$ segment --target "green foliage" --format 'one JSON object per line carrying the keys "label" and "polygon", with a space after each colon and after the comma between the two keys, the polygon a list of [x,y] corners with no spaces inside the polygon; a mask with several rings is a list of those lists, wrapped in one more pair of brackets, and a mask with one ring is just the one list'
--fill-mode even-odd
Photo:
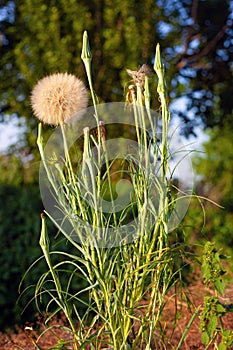
{"label": "green foliage", "polygon": [[[94,60],[93,71],[95,78],[94,89],[102,101],[119,101],[124,93],[125,83],[129,79],[125,68],[137,69],[139,64],[147,63],[151,65],[156,42],[160,42],[164,49],[167,64],[169,68],[167,75],[172,88],[170,92],[172,99],[185,95],[189,99],[188,111],[192,110],[196,117],[191,123],[199,122],[201,117],[206,124],[211,126],[222,123],[222,115],[213,113],[215,96],[220,97],[220,110],[229,113],[232,109],[232,71],[230,63],[232,59],[232,52],[229,48],[232,38],[230,0],[198,1],[198,7],[196,1],[178,0],[172,3],[168,1],[142,1],[128,0],[127,2],[115,1],[113,6],[110,0],[101,1],[95,0],[88,2],[71,0],[67,6],[67,1],[21,0],[4,2],[1,12],[1,30],[3,34],[0,47],[1,61],[0,77],[1,81],[0,95],[1,99],[0,108],[2,113],[15,114],[22,116],[31,117],[29,102],[30,91],[39,78],[50,73],[67,71],[84,78],[83,66],[80,59],[82,36],[84,29],[90,33]],[[180,113],[185,123],[190,121],[189,115]],[[31,131],[35,122],[27,118]]]}
{"label": "green foliage", "polygon": [[[95,64],[93,68],[95,76],[95,89],[102,100],[113,101],[117,98],[114,91],[119,90],[122,97],[123,92],[120,80],[120,72],[129,65],[137,67],[142,53],[144,61],[150,61],[156,41],[154,31],[150,31],[155,25],[155,19],[157,8],[152,0],[148,0],[146,4],[140,3],[135,6],[135,1],[130,0],[126,4],[118,1],[113,6],[109,0],[104,3],[94,1],[88,4],[84,1],[71,1],[68,6],[65,0],[49,2],[44,1],[26,0],[15,3],[15,13],[14,24],[7,28],[5,34],[12,47],[9,51],[4,45],[1,49],[7,51],[3,58],[3,72],[2,79],[4,92],[8,91],[7,97],[2,101],[7,103],[10,112],[14,112],[17,105],[17,113],[27,117],[31,115],[28,103],[28,98],[30,91],[39,78],[49,73],[59,71],[73,73],[84,78],[83,66],[80,59],[83,30],[87,29],[93,39],[91,43],[96,49],[93,53]],[[21,93],[21,100],[13,103],[12,98],[15,93]],[[20,84],[14,84],[13,80],[8,78],[13,72]],[[14,90],[13,86],[17,86],[18,91]],[[146,11],[147,17],[142,13]],[[124,50],[118,50],[124,46]],[[20,78],[16,74],[20,72]],[[135,22],[137,17],[137,26]]]}
{"label": "green foliage", "polygon": [[[203,203],[206,212],[205,233],[208,239],[212,237],[218,246],[222,246],[232,255],[233,239],[233,188],[233,180],[232,176],[233,170],[233,154],[232,123],[228,123],[226,119],[223,127],[214,129],[209,133],[210,139],[203,146],[203,154],[195,157],[193,162],[195,170],[202,178],[198,185],[198,193],[211,199],[222,206],[221,208],[208,204],[208,202]],[[230,114],[228,118],[233,117]]]}
{"label": "green foliage", "polygon": [[28,185],[37,186],[38,180],[36,177],[38,173],[38,168],[39,162],[28,161],[28,160],[24,161],[21,156],[21,155],[16,152],[10,152],[6,154],[0,154],[0,174],[1,172],[0,184],[14,186],[18,188]]}
{"label": "green foliage", "polygon": [[223,330],[222,333],[222,340],[220,344],[219,345],[218,350],[226,350],[232,348],[233,344],[233,331],[231,330]]}
{"label": "green foliage", "polygon": [[[217,128],[213,129],[209,134],[210,138],[203,146],[203,155],[198,157],[194,158],[194,163],[197,173],[204,176],[204,188],[209,196],[218,201],[218,203],[224,206],[225,211],[232,211],[232,204],[233,182],[232,178],[233,168],[233,146],[232,131],[233,133],[232,123],[228,123],[226,119],[223,127],[221,129]],[[228,116],[232,119],[232,114]]]}
{"label": "green foliage", "polygon": [[222,268],[220,261],[220,259],[224,258],[224,256],[218,254],[220,253],[215,249],[214,243],[208,242],[205,244],[202,262],[202,268],[204,280],[204,283],[208,286],[212,283],[213,283],[215,290],[221,294],[223,294],[224,288],[224,284],[222,278],[222,277],[225,273],[225,272]]}
{"label": "green foliage", "polygon": [[228,212],[224,209],[217,208],[212,206],[206,208],[206,223],[203,233],[207,239],[214,239],[218,248],[223,248],[229,255],[233,255],[233,216],[232,212]]}
{"label": "green foliage", "polygon": [[50,350],[68,350],[70,349],[65,346],[70,344],[70,342],[65,342],[64,340],[60,339],[59,339],[57,344],[53,346],[54,347],[47,349]]}
{"label": "green foliage", "polygon": [[[2,199],[2,204],[0,208],[0,273],[1,277],[0,298],[0,306],[1,310],[0,325],[3,329],[10,325],[13,325],[21,321],[22,306],[16,305],[18,297],[18,287],[21,279],[25,271],[32,262],[41,254],[38,248],[38,235],[40,224],[38,213],[42,210],[38,188],[30,186],[19,188],[14,186],[0,184],[0,196]],[[41,265],[38,268],[32,276],[32,283],[35,283],[40,274]],[[31,309],[25,317],[30,316]]]}
{"label": "green foliage", "polygon": [[197,197],[192,199],[186,215],[184,219],[183,224],[186,240],[190,241],[195,245],[197,244],[204,245],[206,241],[214,240],[217,249],[223,249],[226,255],[232,256],[233,252],[233,214],[224,208],[220,208],[215,204],[209,202],[208,198],[214,198],[211,196],[207,198],[208,190],[206,194],[204,190],[205,185],[202,183],[198,185],[198,194],[201,195],[205,194],[205,197],[200,200]]}
{"label": "green foliage", "polygon": [[[17,301],[19,297],[19,284],[25,272],[34,261],[41,256],[41,250],[38,245],[40,228],[40,214],[43,209],[41,201],[39,188],[35,185],[22,185],[21,180],[20,173],[11,173],[13,184],[0,184],[0,197],[2,201],[0,208],[0,273],[1,277],[0,296],[0,306],[1,310],[0,321],[0,328],[3,329],[35,319],[36,306],[32,303],[23,311],[27,303],[34,296],[34,287],[27,289],[27,292]],[[36,266],[29,272],[30,283],[33,287],[37,282],[43,272],[47,270],[46,263],[41,259]],[[48,221],[48,225],[51,235],[51,246],[58,248],[61,244],[65,251],[72,252],[72,248],[69,244],[65,244],[64,241],[60,242],[60,236],[56,238],[56,230],[52,224]],[[76,281],[73,285],[75,290],[79,290],[84,283]],[[11,163],[9,166],[13,171],[15,165]],[[10,183],[11,176],[7,179]]]}
{"label": "green foliage", "polygon": [[223,317],[226,313],[226,307],[222,304],[220,303],[218,298],[205,296],[204,301],[204,308],[201,315],[200,324],[200,329],[202,333],[202,342],[206,345],[213,341],[216,336],[219,318]]}
{"label": "green foliage", "polygon": [[208,348],[210,344],[214,343],[216,346],[217,339],[217,335],[221,335],[221,342],[218,349],[227,349],[227,347],[232,345],[233,342],[232,331],[226,330],[223,325],[222,318],[229,312],[233,311],[232,305],[225,304],[220,302],[218,294],[223,294],[225,286],[223,282],[222,277],[225,273],[221,265],[221,259],[225,259],[225,256],[221,255],[215,248],[214,244],[208,241],[205,245],[202,260],[202,267],[204,282],[207,286],[211,286],[216,296],[206,296],[204,299],[203,311],[201,312],[200,323],[200,330],[202,333],[202,341],[204,345]]}

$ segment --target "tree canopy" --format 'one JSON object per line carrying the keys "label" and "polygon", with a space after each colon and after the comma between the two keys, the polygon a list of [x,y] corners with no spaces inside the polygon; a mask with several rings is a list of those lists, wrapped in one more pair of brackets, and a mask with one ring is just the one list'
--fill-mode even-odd
{"label": "tree canopy", "polygon": [[199,156],[196,160],[196,171],[203,176],[205,185],[204,188],[206,193],[214,200],[225,207],[223,208],[228,211],[233,211],[233,179],[232,175],[233,171],[233,151],[232,126],[227,123],[220,129],[215,127],[210,133],[210,140],[204,144],[203,157]]}
{"label": "tree canopy", "polygon": [[187,125],[186,132],[191,131],[193,126],[202,120],[208,126],[220,125],[223,120],[223,115],[213,115],[213,106],[216,98],[220,99],[224,113],[229,114],[232,110],[232,57],[233,53],[232,0],[165,0],[127,1],[93,0],[89,1],[63,0],[50,1],[40,0],[2,0],[0,14],[0,51],[1,57],[0,80],[0,111],[3,119],[6,114],[15,114],[20,117],[25,116],[30,126],[34,125],[29,104],[29,96],[32,88],[37,80],[50,73],[67,71],[77,75],[85,80],[84,70],[80,57],[83,31],[88,30],[93,56],[94,87],[101,101],[122,101],[125,85],[130,79],[126,72],[126,68],[137,70],[142,63],[152,64],[156,43],[160,42],[167,68],[167,74],[171,101],[185,95],[188,99],[187,109],[195,116],[190,123],[190,113],[178,113]]}

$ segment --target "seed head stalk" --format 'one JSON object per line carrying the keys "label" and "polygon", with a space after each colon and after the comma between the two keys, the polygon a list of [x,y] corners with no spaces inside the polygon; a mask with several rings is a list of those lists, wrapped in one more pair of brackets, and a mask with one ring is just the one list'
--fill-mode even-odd
{"label": "seed head stalk", "polygon": [[[167,100],[167,90],[165,78],[164,66],[162,63],[162,59],[160,50],[160,46],[161,45],[157,44],[156,49],[156,54],[154,68],[156,73],[158,77],[158,83],[157,92],[158,92],[161,104],[162,118],[162,138],[161,143],[162,141],[161,152],[161,177],[164,184],[168,183],[167,182],[168,166],[168,139],[167,141],[168,135],[168,127],[170,119],[170,115]],[[163,212],[162,215],[161,230],[159,240],[159,249],[162,253],[163,243],[163,239],[164,237],[166,242],[167,232],[167,227],[166,223],[168,220],[168,199],[167,192],[163,191],[164,195],[161,203]]]}
{"label": "seed head stalk", "polygon": [[[89,41],[87,31],[84,31],[83,36],[83,42],[82,49],[81,58],[84,64],[88,80],[89,86],[91,93],[93,103],[97,125],[98,135],[98,164],[100,164],[101,150],[101,144],[104,152],[106,165],[107,173],[109,188],[110,192],[111,202],[114,203],[114,198],[111,183],[111,179],[109,163],[105,145],[105,141],[101,136],[101,124],[99,120],[98,114],[97,103],[98,105],[98,100],[94,91],[92,79],[91,69],[92,53],[91,53]],[[116,217],[114,207],[113,209],[114,215],[113,215],[115,223],[116,225]],[[98,171],[99,173],[99,168]]]}
{"label": "seed head stalk", "polygon": [[136,86],[132,86],[131,92],[132,96],[132,100],[134,113],[135,123],[137,139],[140,148],[141,144],[141,140],[139,128],[139,121],[138,104],[136,96],[135,87]]}
{"label": "seed head stalk", "polygon": [[[167,263],[163,264],[163,257],[164,253],[168,247],[167,236],[168,229],[167,225],[168,217],[168,204],[167,193],[162,187],[159,191],[159,197],[160,199],[158,212],[160,216],[155,224],[154,233],[148,253],[145,261],[148,263],[153,252],[156,239],[158,239],[158,254],[156,258],[158,262],[151,278],[151,292],[150,301],[145,314],[145,320],[150,319],[149,332],[149,338],[150,340],[160,316],[163,306],[163,300],[166,293],[168,280],[169,276],[167,274]],[[163,184],[167,184],[168,164],[168,144],[167,140],[168,132],[168,128],[170,117],[167,101],[167,96],[166,83],[164,73],[164,68],[162,61],[159,43],[156,47],[156,52],[154,68],[158,78],[158,85],[157,90],[161,104],[162,122],[162,133],[161,166],[161,179]],[[140,327],[133,343],[132,349],[135,350],[137,349],[142,335],[144,331],[143,324]],[[146,99],[145,106],[149,107],[149,91],[147,83],[145,91]],[[157,304],[158,310],[155,316],[154,311]],[[156,138],[154,134],[152,138]]]}
{"label": "seed head stalk", "polygon": [[158,83],[157,92],[158,92],[161,105],[162,117],[162,140],[161,161],[162,165],[161,170],[161,174],[162,180],[166,181],[166,176],[168,172],[168,144],[167,140],[168,132],[168,127],[170,119],[170,115],[168,107],[167,98],[167,90],[165,77],[164,66],[162,63],[162,59],[160,50],[160,46],[161,45],[157,44],[156,49],[156,54],[155,58],[154,69],[158,77]]}
{"label": "seed head stalk", "polygon": [[[47,264],[49,268],[56,290],[58,298],[58,301],[55,297],[54,299],[58,305],[64,313],[71,327],[72,331],[73,334],[77,341],[79,341],[77,334],[71,315],[70,309],[64,297],[63,296],[62,289],[59,278],[56,273],[54,269],[51,261],[49,249],[49,245],[50,245],[45,221],[45,217],[43,213],[41,216],[42,223],[41,230],[41,234],[39,242]],[[75,342],[74,345],[74,350],[78,350],[77,344]]]}
{"label": "seed head stalk", "polygon": [[[153,285],[150,302],[147,312],[147,317],[150,317],[150,314],[153,313],[155,306],[158,302],[158,311],[155,318],[153,314],[151,316],[153,320],[150,325],[151,332],[154,330],[159,318],[162,308],[163,299],[165,295],[167,287],[167,273],[166,262],[164,267],[162,259],[164,253],[168,247],[168,243],[167,239],[168,229],[167,225],[168,219],[168,200],[167,191],[163,189],[160,193],[159,213],[160,213],[158,232],[158,260],[162,260],[158,264],[153,277]],[[157,92],[158,92],[161,105],[162,118],[161,163],[161,177],[163,184],[167,184],[168,164],[168,127],[170,119],[170,115],[167,100],[167,91],[165,78],[164,65],[162,64],[162,60],[159,43],[158,45],[157,43],[154,69],[158,77],[158,83]],[[162,282],[162,290],[160,291],[159,281]]]}
{"label": "seed head stalk", "polygon": [[[144,167],[143,176],[144,180],[143,183],[135,181],[134,185],[135,191],[137,188],[138,197],[141,198],[141,190],[143,187],[143,199],[144,203],[142,207],[139,202],[141,220],[139,224],[142,227],[139,229],[142,233],[138,239],[137,243],[135,242],[137,252],[134,256],[134,264],[135,271],[140,271],[140,265],[142,262],[144,251],[144,243],[146,232],[144,232],[148,206],[148,202],[147,193],[148,182],[147,171],[149,163],[149,152],[147,139],[146,128],[145,122],[146,118],[144,107],[144,98],[141,84],[136,83],[136,97],[133,90],[132,93],[132,98],[134,110],[134,115],[136,128],[136,132],[138,141],[140,157],[140,161],[141,165],[144,163],[143,169]],[[134,306],[137,301],[138,297],[141,293],[142,283],[142,279],[139,272],[134,274],[134,279],[132,283],[132,288],[131,297],[129,301],[129,310],[132,310]],[[127,316],[124,322],[124,335],[125,339],[129,333],[132,326],[132,322],[131,317]],[[139,130],[139,126],[141,126],[141,130]]]}
{"label": "seed head stalk", "polygon": [[146,170],[148,166],[147,161],[148,163],[148,150],[147,143],[148,145],[147,138],[146,128],[145,121],[145,114],[144,103],[144,99],[142,91],[142,87],[138,84],[137,85],[137,103],[138,113],[140,120],[140,124],[142,127],[142,144],[144,147],[143,153],[144,155],[145,166]]}
{"label": "seed head stalk", "polygon": [[42,134],[42,125],[41,121],[38,125],[38,130],[37,143],[41,158],[42,162],[49,180],[49,181],[51,184],[56,194],[57,192],[57,187],[47,165],[47,163],[44,152],[44,140]]}
{"label": "seed head stalk", "polygon": [[[155,168],[156,166],[157,159],[158,155],[158,151],[156,146],[155,146],[157,141],[156,132],[156,124],[155,120],[152,119],[151,111],[150,106],[151,108],[151,95],[149,85],[149,79],[147,75],[145,75],[144,90],[144,96],[145,106],[147,113],[148,118],[150,123],[151,131],[151,135],[149,135],[151,138],[153,146],[153,167]],[[152,149],[150,149],[150,153],[152,150]]]}

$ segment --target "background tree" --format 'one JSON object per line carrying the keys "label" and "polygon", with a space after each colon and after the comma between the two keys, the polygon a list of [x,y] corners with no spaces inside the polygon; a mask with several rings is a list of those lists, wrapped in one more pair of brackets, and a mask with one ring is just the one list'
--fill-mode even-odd
{"label": "background tree", "polygon": [[[203,120],[207,126],[220,124],[221,120],[213,115],[212,101],[218,90],[224,109],[232,110],[232,101],[227,97],[232,96],[231,71],[233,34],[232,23],[232,0],[174,0],[140,1],[130,0],[126,2],[118,1],[103,0],[82,1],[70,0],[69,2],[62,0],[47,2],[43,0],[18,0],[16,1],[1,1],[3,7],[1,11],[1,67],[0,71],[1,85],[0,90],[2,115],[15,113],[19,116],[30,117],[29,95],[32,88],[39,78],[52,72],[67,71],[84,78],[84,71],[80,58],[83,30],[89,31],[94,59],[93,67],[95,90],[102,101],[118,101],[123,99],[125,83],[131,79],[127,76],[126,68],[137,69],[140,64],[147,63],[151,66],[156,42],[161,42],[167,65],[171,100],[184,95],[188,98],[188,109],[195,117],[190,127]],[[190,122],[188,114],[182,116],[186,123]],[[30,118],[26,120],[30,125],[35,122]]]}
{"label": "background tree", "polygon": [[232,120],[233,115],[226,116],[226,123],[221,127],[216,127],[209,132],[210,139],[203,145],[203,154],[196,157],[194,164],[196,172],[202,177],[197,189],[199,194],[201,194],[209,198],[222,206],[222,208],[220,208],[207,202],[203,202],[206,213],[205,235],[210,239],[214,238],[220,247],[224,247],[232,256],[233,236],[233,161],[233,141],[232,136],[233,132],[232,123],[229,124],[230,116]]}

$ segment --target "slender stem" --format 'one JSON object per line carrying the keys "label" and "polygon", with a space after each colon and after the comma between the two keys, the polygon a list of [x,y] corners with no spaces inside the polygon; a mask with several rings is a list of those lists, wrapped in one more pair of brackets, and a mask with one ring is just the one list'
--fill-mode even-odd
{"label": "slender stem", "polygon": [[[42,223],[40,240],[39,243],[43,252],[46,261],[53,279],[57,293],[59,301],[58,305],[63,311],[71,327],[73,333],[76,339],[78,340],[78,339],[75,327],[70,314],[70,310],[63,296],[62,289],[59,278],[56,272],[53,267],[50,256],[49,249],[49,240],[45,221],[45,217],[42,213],[41,217]],[[78,348],[76,343],[74,343],[74,349],[77,350]]]}
{"label": "slender stem", "polygon": [[[144,154],[144,158],[147,159],[148,159],[147,154],[147,149],[148,151],[147,144],[147,137],[146,130],[145,117],[143,99],[142,88],[138,83],[137,85],[137,107],[139,112],[140,120],[140,124],[142,131],[143,136],[143,140],[142,144],[144,145],[144,152],[141,152]],[[146,169],[147,167],[147,163],[145,167]]]}
{"label": "slender stem", "polygon": [[167,98],[167,90],[166,83],[165,79],[164,66],[162,63],[160,48],[159,44],[157,44],[156,49],[156,55],[154,67],[158,77],[158,87],[157,89],[159,96],[161,104],[162,114],[162,136],[161,159],[161,164],[162,162],[161,173],[162,179],[166,181],[166,177],[168,172],[168,142],[167,138],[168,134],[168,127],[170,119],[170,115],[168,107]]}
{"label": "slender stem", "polygon": [[183,333],[178,345],[176,349],[177,350],[179,350],[181,347],[188,332],[193,322],[197,316],[200,308],[201,306],[200,304],[196,309],[191,318],[184,332]]}
{"label": "slender stem", "polygon": [[96,95],[94,91],[93,84],[92,80],[91,67],[92,56],[90,48],[88,36],[86,31],[84,31],[83,38],[83,44],[81,58],[84,64],[88,80],[89,86],[91,93],[93,103],[94,107],[95,113],[96,118],[98,118],[97,106],[98,102]]}
{"label": "slender stem", "polygon": [[49,169],[48,164],[47,166],[47,161],[45,157],[44,148],[44,143],[42,133],[42,123],[39,123],[38,126],[38,132],[37,143],[41,158],[42,162],[46,172],[48,178],[56,194],[57,192],[57,187],[55,182],[51,174],[51,172]]}

